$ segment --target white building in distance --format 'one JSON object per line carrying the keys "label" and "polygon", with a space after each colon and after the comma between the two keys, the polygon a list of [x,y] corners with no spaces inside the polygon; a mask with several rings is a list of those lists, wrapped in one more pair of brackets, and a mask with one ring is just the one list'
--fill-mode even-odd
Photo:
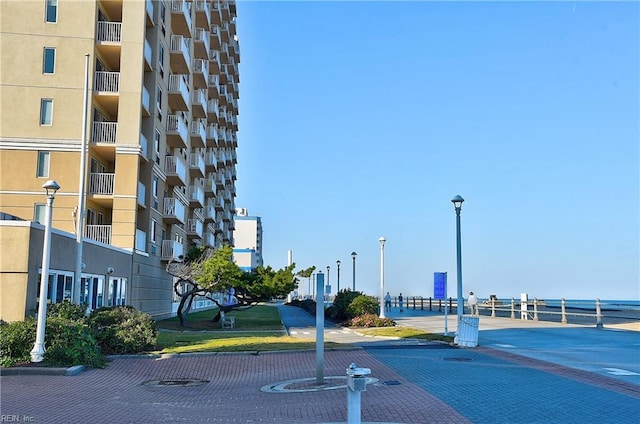
{"label": "white building in distance", "polygon": [[261,218],[257,216],[249,216],[247,208],[236,208],[235,227],[233,235],[234,243],[233,255],[236,263],[243,271],[249,271],[263,265],[262,248],[262,227]]}

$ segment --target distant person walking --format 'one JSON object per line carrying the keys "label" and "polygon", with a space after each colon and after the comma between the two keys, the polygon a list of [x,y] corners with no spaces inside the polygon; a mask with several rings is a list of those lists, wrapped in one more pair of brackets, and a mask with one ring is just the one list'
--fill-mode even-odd
{"label": "distant person walking", "polygon": [[385,312],[390,312],[391,310],[391,302],[392,298],[389,292],[388,291],[384,299],[385,301]]}
{"label": "distant person walking", "polygon": [[478,315],[478,299],[474,293],[475,292],[470,292],[468,300],[468,304],[471,311],[471,315]]}
{"label": "distant person walking", "polygon": [[403,297],[401,292],[398,297],[399,308],[401,313],[403,312]]}

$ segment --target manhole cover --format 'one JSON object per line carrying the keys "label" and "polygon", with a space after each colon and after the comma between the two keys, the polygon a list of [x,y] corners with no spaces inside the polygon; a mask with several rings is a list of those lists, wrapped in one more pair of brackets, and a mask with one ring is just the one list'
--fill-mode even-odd
{"label": "manhole cover", "polygon": [[160,380],[152,380],[146,381],[141,384],[144,386],[176,386],[181,387],[202,385],[210,382],[208,380],[194,379],[162,379]]}
{"label": "manhole cover", "polygon": [[444,357],[446,358],[442,358],[446,361],[465,362],[473,361],[472,360],[472,358],[466,357]]}

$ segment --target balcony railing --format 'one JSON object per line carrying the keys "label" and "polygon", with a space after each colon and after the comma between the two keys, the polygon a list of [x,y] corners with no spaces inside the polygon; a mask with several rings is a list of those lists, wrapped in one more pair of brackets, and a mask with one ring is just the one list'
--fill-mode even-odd
{"label": "balcony railing", "polygon": [[175,218],[179,221],[184,223],[186,211],[186,206],[180,201],[176,198],[170,197],[172,198],[165,198],[163,206],[164,206],[163,212],[165,217]]}
{"label": "balcony railing", "polygon": [[116,144],[118,123],[116,122],[94,122],[93,125],[92,136],[91,141],[95,143],[105,143]]}
{"label": "balcony railing", "polygon": [[196,185],[194,186],[189,186],[188,195],[189,199],[193,206],[202,205],[204,205],[204,189],[202,186]]}
{"label": "balcony railing", "polygon": [[115,22],[99,21],[97,28],[97,41],[102,42],[117,43],[121,43],[121,34],[122,22]]}
{"label": "balcony railing", "polygon": [[84,237],[106,244],[111,244],[112,225],[86,225]]}
{"label": "balcony railing", "polygon": [[119,93],[119,80],[120,74],[119,72],[115,72],[97,71],[95,74],[94,90],[98,92],[111,93]]}
{"label": "balcony railing", "polygon": [[180,243],[176,241],[170,240],[163,240],[162,243],[161,255],[163,260],[167,260],[175,258],[178,258],[184,254],[184,246]]}
{"label": "balcony railing", "polygon": [[114,187],[115,173],[91,173],[89,181],[89,193],[93,194],[102,195],[113,195]]}
{"label": "balcony railing", "polygon": [[198,219],[188,219],[187,224],[187,233],[190,234],[194,234],[200,237],[202,237],[204,228],[204,225],[202,221]]}
{"label": "balcony railing", "polygon": [[176,156],[165,156],[165,173],[167,177],[168,182],[173,185],[179,186],[183,185],[187,182],[188,178],[188,174],[186,165],[180,157]]}

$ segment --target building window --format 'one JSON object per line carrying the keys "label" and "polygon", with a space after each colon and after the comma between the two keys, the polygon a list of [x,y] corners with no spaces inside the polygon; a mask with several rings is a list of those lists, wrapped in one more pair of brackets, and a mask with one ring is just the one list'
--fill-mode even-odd
{"label": "building window", "polygon": [[37,177],[41,178],[45,178],[49,176],[49,172],[50,154],[48,151],[39,151],[38,154],[37,173]]}
{"label": "building window", "polygon": [[43,57],[43,74],[54,74],[55,70],[55,52],[56,52],[55,48],[49,47],[45,47]]}
{"label": "building window", "polygon": [[158,57],[158,61],[159,73],[162,79],[164,79],[164,46],[162,42],[159,43]]}
{"label": "building window", "polygon": [[158,84],[156,92],[156,102],[158,118],[161,119],[162,115],[162,89]]}
{"label": "building window", "polygon": [[156,242],[157,226],[157,221],[153,219],[151,219],[150,230],[150,240],[153,244],[154,243]]}
{"label": "building window", "polygon": [[41,99],[40,121],[40,125],[47,126],[52,125],[53,107],[53,99]]}
{"label": "building window", "polygon": [[42,225],[45,225],[45,209],[46,205],[44,204],[35,204],[34,213],[34,221],[37,222]]}
{"label": "building window", "polygon": [[56,0],[46,0],[46,22],[51,23],[56,23],[57,21],[57,5],[58,1]]}

